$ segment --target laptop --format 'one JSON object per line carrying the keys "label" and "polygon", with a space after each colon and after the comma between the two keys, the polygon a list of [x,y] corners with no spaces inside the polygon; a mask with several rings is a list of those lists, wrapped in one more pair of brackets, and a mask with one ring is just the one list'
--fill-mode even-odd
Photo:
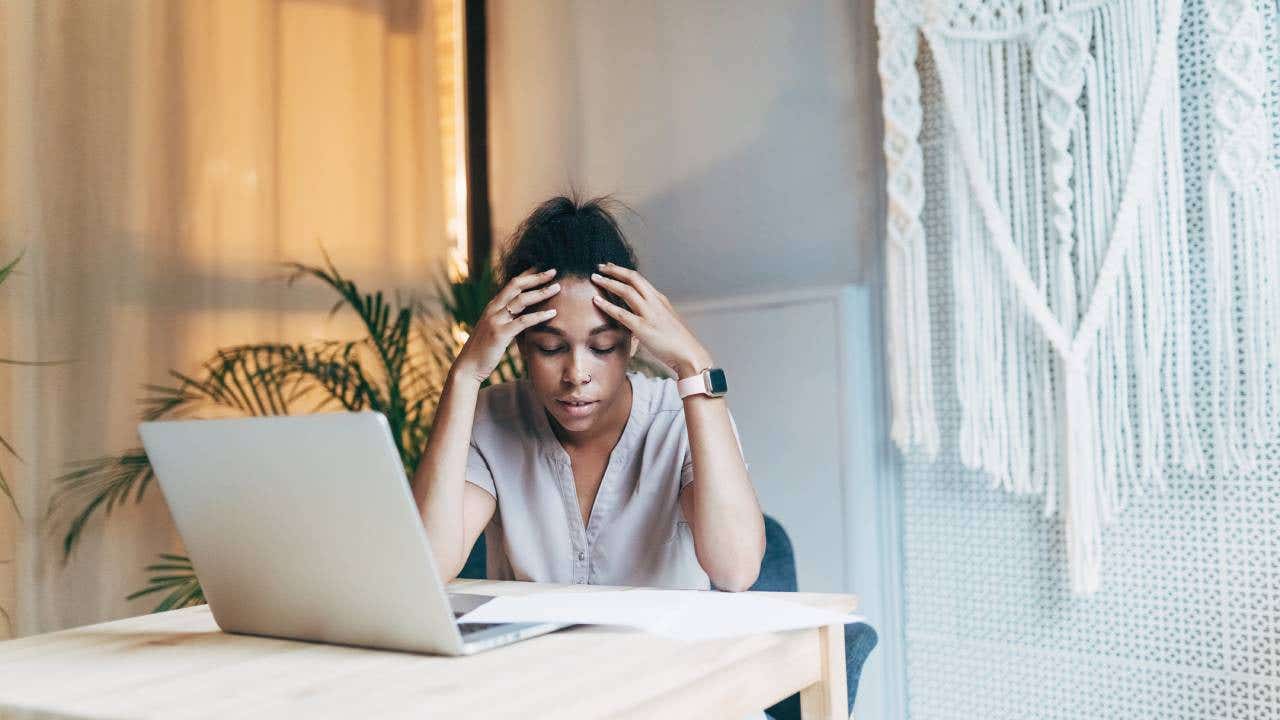
{"label": "laptop", "polygon": [[484,595],[448,592],[442,583],[387,420],[380,413],[360,412],[257,418],[144,422],[138,426],[146,452],[197,574],[214,619],[223,631],[441,655],[467,655],[567,627],[565,623],[458,624],[455,619],[492,598]]}

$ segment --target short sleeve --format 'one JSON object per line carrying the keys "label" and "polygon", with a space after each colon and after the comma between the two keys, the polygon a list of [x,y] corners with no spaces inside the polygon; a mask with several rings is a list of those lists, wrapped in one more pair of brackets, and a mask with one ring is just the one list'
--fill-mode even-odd
{"label": "short sleeve", "polygon": [[[680,480],[680,489],[682,489],[692,482],[694,478],[693,473],[693,465],[691,451],[691,443],[686,443],[685,448]],[[739,435],[732,413],[727,410],[729,417],[733,433],[739,449],[740,455],[742,455],[745,467],[749,470],[750,464],[746,462]]]}
{"label": "short sleeve", "polygon": [[466,481],[480,487],[496,498],[496,489],[492,472],[487,462],[483,457],[475,443],[471,442],[469,446],[465,477]]}

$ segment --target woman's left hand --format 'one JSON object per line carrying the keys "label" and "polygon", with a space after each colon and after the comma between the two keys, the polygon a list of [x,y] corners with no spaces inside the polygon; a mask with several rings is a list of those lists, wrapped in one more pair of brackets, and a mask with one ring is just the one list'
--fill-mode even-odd
{"label": "woman's left hand", "polygon": [[680,378],[691,376],[711,364],[710,355],[680,319],[668,299],[637,271],[607,263],[599,266],[599,273],[593,273],[590,279],[598,285],[624,299],[631,309],[623,308],[598,295],[592,299],[600,309],[626,327],[643,343],[654,356],[675,371]]}

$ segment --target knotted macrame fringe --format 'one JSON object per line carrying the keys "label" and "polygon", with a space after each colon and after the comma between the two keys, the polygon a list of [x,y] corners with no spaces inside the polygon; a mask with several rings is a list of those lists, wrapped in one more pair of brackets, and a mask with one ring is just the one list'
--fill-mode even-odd
{"label": "knotted macrame fringe", "polygon": [[1260,13],[1252,0],[1207,0],[1207,27],[1210,32],[1214,62],[1213,113],[1214,166],[1206,188],[1207,256],[1213,320],[1210,325],[1211,354],[1222,360],[1213,376],[1212,428],[1216,467],[1224,473],[1253,471],[1258,449],[1280,434],[1280,277],[1280,173],[1268,164],[1270,136],[1263,102],[1265,69],[1261,53],[1265,34]]}
{"label": "knotted macrame fringe", "polygon": [[[948,124],[940,186],[948,227],[948,253],[953,314],[953,373],[961,415],[956,444],[961,462],[990,476],[992,485],[1017,493],[1041,493],[1045,515],[1063,512],[1071,590],[1090,594],[1099,587],[1102,531],[1136,494],[1164,488],[1166,472],[1176,465],[1198,474],[1211,467],[1247,467],[1251,449],[1275,437],[1280,425],[1280,322],[1279,191],[1275,171],[1246,185],[1210,181],[1211,352],[1224,363],[1217,374],[1214,457],[1207,457],[1193,401],[1190,282],[1177,73],[1177,38],[1182,2],[1113,0],[1032,4],[1003,1],[879,0],[878,5],[889,196],[887,316],[895,440],[902,449],[937,453],[929,333],[926,239],[918,218],[925,183],[918,138],[922,115],[915,62],[922,34],[934,61]],[[1218,0],[1223,37],[1258,30],[1237,8],[1247,0]],[[1242,77],[1221,79],[1233,88]],[[1239,47],[1224,47],[1237,60]]]}
{"label": "knotted macrame fringe", "polygon": [[923,155],[918,140],[922,119],[919,78],[915,66],[919,44],[918,19],[902,13],[906,8],[894,3],[878,3],[876,13],[880,36],[879,72],[882,77],[888,209],[886,263],[886,339],[889,357],[889,390],[894,410],[890,435],[900,447],[919,447],[932,456],[938,451],[939,438],[934,407],[929,305],[918,301],[929,296],[925,234],[920,217],[924,202]]}

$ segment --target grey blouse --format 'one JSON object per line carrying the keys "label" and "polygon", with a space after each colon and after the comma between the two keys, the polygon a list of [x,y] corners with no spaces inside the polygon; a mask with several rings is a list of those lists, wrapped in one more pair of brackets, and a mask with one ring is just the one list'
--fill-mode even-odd
{"label": "grey blouse", "polygon": [[[679,492],[694,479],[683,405],[673,378],[652,378],[633,370],[625,373],[633,388],[633,400],[626,426],[609,459],[587,524],[584,528],[569,456],[553,432],[527,378],[489,386],[479,392],[465,478],[497,498],[497,510],[485,530],[488,578],[568,583],[649,586],[709,590],[711,581],[696,559],[692,534],[679,506]],[[730,413],[735,439],[739,435]]]}

